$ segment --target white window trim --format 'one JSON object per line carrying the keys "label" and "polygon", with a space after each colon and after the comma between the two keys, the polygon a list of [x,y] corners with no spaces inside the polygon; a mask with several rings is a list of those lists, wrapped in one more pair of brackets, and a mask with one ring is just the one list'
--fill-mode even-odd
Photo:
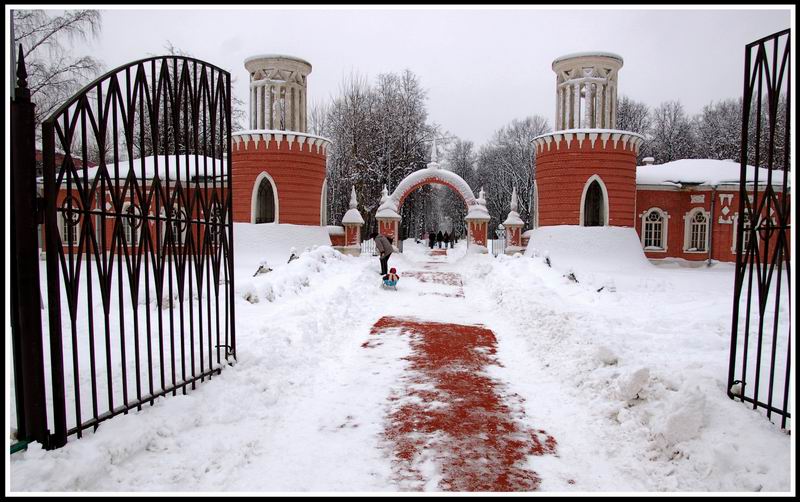
{"label": "white window trim", "polygon": [[323,182],[322,187],[320,201],[320,226],[327,226],[327,178],[325,178]]}
{"label": "white window trim", "polygon": [[255,224],[256,216],[258,205],[258,189],[263,179],[267,179],[271,184],[274,196],[275,212],[275,218],[274,223],[280,223],[279,214],[279,199],[277,187],[273,179],[266,171],[262,171],[257,177],[254,183],[251,199],[251,223]]}
{"label": "white window trim", "polygon": [[[739,213],[738,212],[734,212],[732,220],[733,223],[732,240],[731,252],[734,254],[736,253],[737,240],[737,233]],[[755,233],[756,236],[757,248],[760,249],[760,234],[757,230]],[[755,225],[758,226],[758,224]]]}
{"label": "white window trim", "polygon": [[[643,249],[648,252],[661,253],[666,253],[668,248],[668,243],[669,213],[658,207],[652,207],[640,214],[641,226],[641,240]],[[660,213],[663,219],[662,226],[662,236],[663,248],[646,249],[644,246],[645,240],[645,232],[646,216],[653,211],[656,211]]]}
{"label": "white window trim", "polygon": [[603,226],[609,226],[609,202],[607,189],[601,177],[594,173],[585,183],[584,185],[580,203],[580,218],[579,222],[580,226],[584,226],[584,220],[585,200],[587,192],[593,181],[598,181],[603,195],[604,213],[604,222]]}
{"label": "white window trim", "polygon": [[[683,252],[691,254],[708,254],[709,240],[709,235],[711,231],[711,222],[709,218],[709,214],[704,207],[697,207],[689,211],[684,217],[684,239]],[[699,212],[705,213],[706,221],[706,227],[704,249],[692,251],[689,247],[691,239],[691,222],[694,216]]]}

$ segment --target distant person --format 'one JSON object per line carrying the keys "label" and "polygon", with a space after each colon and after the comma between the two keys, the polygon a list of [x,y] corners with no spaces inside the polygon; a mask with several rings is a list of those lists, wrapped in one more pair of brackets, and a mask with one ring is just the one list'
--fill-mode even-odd
{"label": "distant person", "polygon": [[444,234],[443,233],[443,238],[444,248],[446,249],[449,247],[450,241],[451,238],[449,233],[446,230]]}
{"label": "distant person", "polygon": [[375,243],[376,250],[379,252],[381,268],[380,274],[385,276],[388,272],[388,261],[393,251],[392,245],[387,237],[377,232],[373,232],[372,238]]}
{"label": "distant person", "polygon": [[444,239],[442,232],[440,231],[438,231],[436,237],[437,245],[438,243],[438,248],[441,249],[442,245],[443,237]]}
{"label": "distant person", "polygon": [[432,229],[428,234],[429,245],[430,249],[433,249],[435,244],[436,238],[435,231],[434,233]]}

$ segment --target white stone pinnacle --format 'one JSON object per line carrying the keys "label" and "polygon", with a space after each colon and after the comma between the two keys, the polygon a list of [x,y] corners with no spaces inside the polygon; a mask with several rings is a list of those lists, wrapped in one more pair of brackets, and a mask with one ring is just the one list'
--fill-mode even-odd
{"label": "white stone pinnacle", "polygon": [[351,190],[351,196],[349,206],[352,210],[353,209],[357,208],[358,200],[357,202],[357,197],[354,185]]}
{"label": "white stone pinnacle", "polygon": [[518,212],[518,205],[516,187],[513,187],[512,195],[511,197],[510,210],[514,212]]}

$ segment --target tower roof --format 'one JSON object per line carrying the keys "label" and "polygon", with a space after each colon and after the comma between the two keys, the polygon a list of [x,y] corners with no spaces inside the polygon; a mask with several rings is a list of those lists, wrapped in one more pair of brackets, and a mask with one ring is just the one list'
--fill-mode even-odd
{"label": "tower roof", "polygon": [[566,60],[578,58],[595,57],[609,58],[613,59],[618,60],[621,65],[624,62],[622,56],[614,53],[609,52],[597,51],[586,51],[584,52],[580,52],[572,53],[561,56],[557,58],[553,61],[553,65]]}

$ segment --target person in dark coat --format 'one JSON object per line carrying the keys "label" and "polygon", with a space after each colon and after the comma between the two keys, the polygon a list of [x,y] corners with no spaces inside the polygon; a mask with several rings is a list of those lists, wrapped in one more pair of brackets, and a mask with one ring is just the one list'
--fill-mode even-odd
{"label": "person in dark coat", "polygon": [[434,233],[432,229],[428,234],[429,245],[430,249],[433,249],[435,244],[436,238],[435,231]]}
{"label": "person in dark coat", "polygon": [[442,249],[440,248],[442,247],[443,235],[441,231],[439,231],[437,232],[436,241],[437,239],[438,248]]}
{"label": "person in dark coat", "polygon": [[446,230],[443,236],[443,241],[445,249],[446,249],[449,247],[451,238],[449,233]]}
{"label": "person in dark coat", "polygon": [[388,261],[393,251],[393,248],[391,243],[387,237],[374,231],[372,237],[380,256],[381,271],[380,274],[385,276],[388,272]]}

